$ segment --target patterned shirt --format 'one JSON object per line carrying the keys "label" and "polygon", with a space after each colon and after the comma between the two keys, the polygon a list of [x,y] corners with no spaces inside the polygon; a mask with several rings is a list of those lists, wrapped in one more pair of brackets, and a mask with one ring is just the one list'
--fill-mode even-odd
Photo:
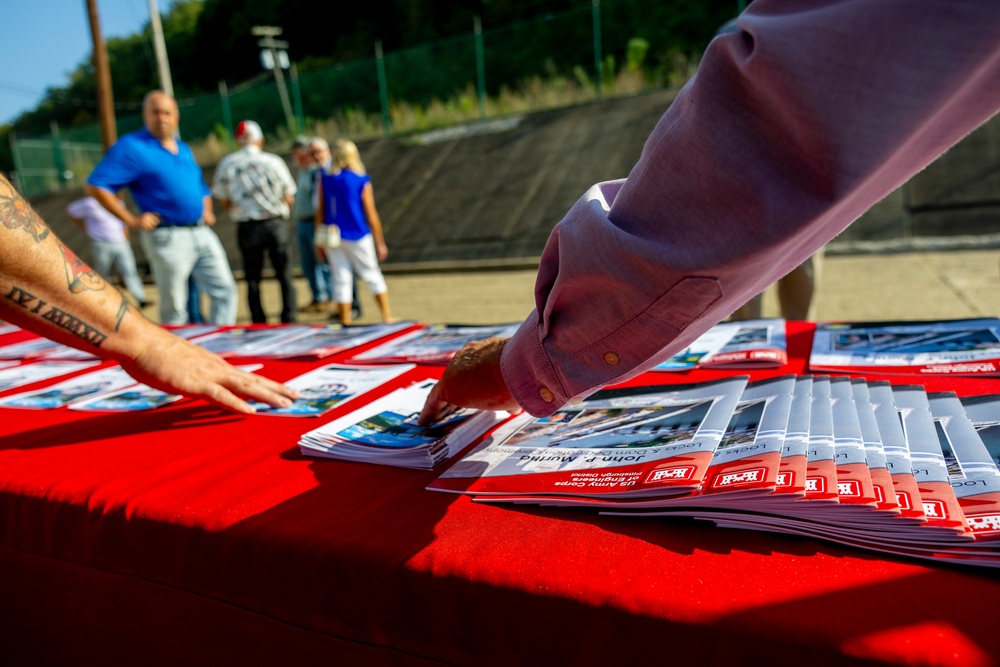
{"label": "patterned shirt", "polygon": [[230,217],[236,222],[288,217],[290,212],[286,198],[296,194],[296,184],[284,160],[276,155],[264,152],[254,145],[248,145],[225,157],[218,165],[213,180],[212,194],[218,199],[229,201],[231,205],[229,211]]}

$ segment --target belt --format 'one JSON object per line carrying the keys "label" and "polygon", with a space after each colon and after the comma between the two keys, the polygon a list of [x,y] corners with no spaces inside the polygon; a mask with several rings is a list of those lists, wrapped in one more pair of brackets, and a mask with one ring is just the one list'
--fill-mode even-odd
{"label": "belt", "polygon": [[237,221],[237,224],[241,224],[259,222],[265,222],[275,220],[284,220],[283,218],[277,217],[267,217],[269,218],[257,219],[249,219],[245,220]]}
{"label": "belt", "polygon": [[189,223],[167,222],[161,221],[157,227],[158,229],[165,228],[194,228],[204,226],[204,222],[201,220]]}

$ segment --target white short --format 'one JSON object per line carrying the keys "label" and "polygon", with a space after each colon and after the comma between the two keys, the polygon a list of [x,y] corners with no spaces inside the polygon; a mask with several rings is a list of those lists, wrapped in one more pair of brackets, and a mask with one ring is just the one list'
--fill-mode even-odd
{"label": "white short", "polygon": [[351,303],[353,287],[352,273],[365,281],[373,295],[383,294],[388,290],[378,264],[373,236],[369,234],[356,241],[342,240],[338,248],[326,248],[325,252],[331,271],[333,282],[333,300],[338,303]]}

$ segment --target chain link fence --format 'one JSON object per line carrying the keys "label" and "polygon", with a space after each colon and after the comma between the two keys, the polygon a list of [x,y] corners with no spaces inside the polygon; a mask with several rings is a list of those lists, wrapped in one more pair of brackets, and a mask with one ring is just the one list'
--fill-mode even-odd
{"label": "chain link fence", "polygon": [[[218,94],[179,100],[181,134],[202,164],[212,164],[230,149],[234,123],[246,118],[257,120],[268,134],[272,150],[286,147],[296,133],[305,132],[331,137],[346,136],[356,140],[429,129],[527,111],[556,107],[621,94],[629,94],[670,83],[672,77],[685,75],[689,69],[685,60],[667,44],[651,44],[640,37],[649,12],[634,12],[634,3],[623,0],[594,0],[593,5],[491,30],[481,30],[477,19],[468,34],[383,54],[379,44],[374,44],[372,57],[296,71],[294,64],[286,73],[293,115],[286,118],[275,79],[269,72],[235,86],[220,81]],[[20,189],[27,197],[81,186],[102,154],[99,125],[69,128],[53,127],[49,136],[24,137],[11,133],[11,146]],[[134,113],[116,118],[119,135],[142,127],[141,113]],[[519,54],[516,64],[507,56],[514,51]],[[625,54],[618,63],[613,54]]]}

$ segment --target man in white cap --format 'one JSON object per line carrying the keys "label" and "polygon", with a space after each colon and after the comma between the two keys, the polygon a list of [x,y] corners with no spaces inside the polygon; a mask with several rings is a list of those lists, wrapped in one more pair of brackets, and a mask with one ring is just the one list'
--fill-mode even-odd
{"label": "man in white cap", "polygon": [[240,149],[224,158],[219,164],[214,175],[212,192],[238,226],[238,244],[242,254],[248,293],[249,309],[253,323],[266,323],[267,319],[261,303],[260,288],[265,252],[269,257],[281,288],[282,299],[281,322],[286,323],[294,322],[296,317],[296,295],[291,273],[290,254],[290,229],[287,221],[296,191],[296,184],[284,160],[275,154],[262,152],[263,134],[259,125],[250,119],[238,123],[235,133]]}

